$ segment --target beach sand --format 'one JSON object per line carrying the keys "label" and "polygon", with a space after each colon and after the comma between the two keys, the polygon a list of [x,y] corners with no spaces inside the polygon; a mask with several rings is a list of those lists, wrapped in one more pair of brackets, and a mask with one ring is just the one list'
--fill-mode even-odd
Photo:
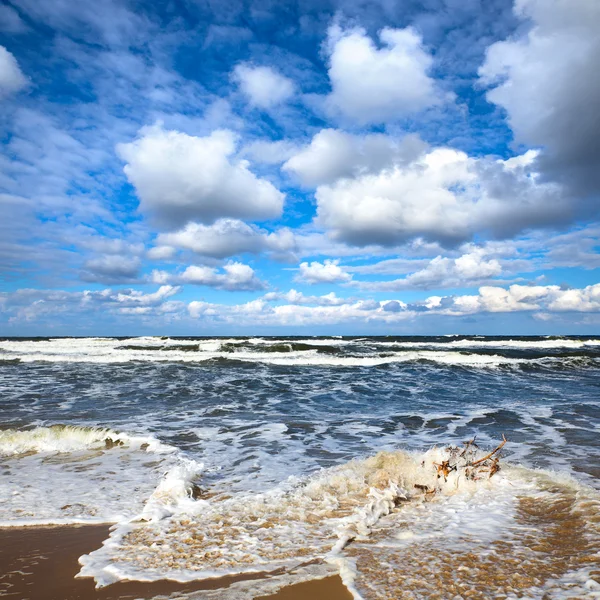
{"label": "beach sand", "polygon": [[[97,549],[108,536],[109,529],[107,525],[84,526],[24,527],[0,528],[0,597],[18,600],[121,600],[148,599],[158,595],[167,595],[204,589],[216,589],[224,587],[242,578],[234,577],[182,584],[169,581],[162,581],[150,583],[136,582],[122,582],[97,590],[91,578],[74,578],[80,569],[78,557]],[[342,584],[338,576],[299,584],[288,587],[273,595],[263,596],[260,600],[352,600],[352,596]]]}

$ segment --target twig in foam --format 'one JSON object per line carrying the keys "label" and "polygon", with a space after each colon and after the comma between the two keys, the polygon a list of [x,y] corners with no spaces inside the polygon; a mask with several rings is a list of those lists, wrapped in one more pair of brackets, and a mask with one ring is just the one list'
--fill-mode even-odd
{"label": "twig in foam", "polygon": [[506,437],[502,433],[503,441],[496,449],[495,449],[487,455],[484,457],[472,463],[471,462],[471,466],[476,466],[486,461],[492,457],[495,454],[505,445],[507,441]]}

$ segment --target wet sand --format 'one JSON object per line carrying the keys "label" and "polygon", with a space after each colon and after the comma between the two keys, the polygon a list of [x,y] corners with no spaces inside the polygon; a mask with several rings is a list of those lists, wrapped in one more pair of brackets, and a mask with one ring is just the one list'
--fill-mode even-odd
{"label": "wet sand", "polygon": [[[0,528],[0,597],[18,600],[120,600],[149,599],[159,595],[168,595],[204,589],[222,589],[243,578],[234,577],[181,584],[165,580],[151,583],[135,582],[122,582],[96,590],[92,578],[74,578],[80,568],[77,558],[100,547],[109,534],[108,525],[87,526]],[[297,584],[283,589],[275,595],[262,596],[260,600],[353,600],[337,576],[326,579]],[[260,578],[259,574],[243,579]]]}

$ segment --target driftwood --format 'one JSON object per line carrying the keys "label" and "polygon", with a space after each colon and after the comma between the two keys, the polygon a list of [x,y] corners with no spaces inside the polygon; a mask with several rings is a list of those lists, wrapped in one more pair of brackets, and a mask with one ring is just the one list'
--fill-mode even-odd
{"label": "driftwood", "polygon": [[[478,447],[474,438],[463,443],[464,448],[452,446],[446,448],[449,458],[439,463],[433,463],[437,471],[437,479],[443,478],[446,483],[451,472],[460,472],[464,475],[467,480],[478,480],[483,478],[483,474],[486,474],[488,479],[501,470],[500,463],[500,459],[498,453],[504,446],[508,442],[503,433],[501,443],[492,451],[481,458],[475,460],[475,454]],[[436,489],[430,489],[427,485],[419,484],[415,484],[414,488],[426,495],[436,494]],[[425,466],[424,460],[421,466]]]}
{"label": "driftwood", "polygon": [[494,450],[490,453],[484,457],[472,463],[471,462],[471,466],[475,466],[479,464],[484,462],[490,458],[497,452],[505,445],[507,441],[503,433],[503,442]]}
{"label": "driftwood", "polygon": [[465,447],[460,454],[461,457],[465,456],[469,449],[469,448],[473,447],[478,448],[477,444],[475,443],[476,437],[475,435],[472,440],[469,440],[462,443],[466,446]]}
{"label": "driftwood", "polygon": [[450,473],[457,470],[457,465],[450,465],[450,460],[446,460],[441,463],[433,463],[437,468],[437,474],[439,479],[443,475],[445,481],[447,481],[447,478]]}

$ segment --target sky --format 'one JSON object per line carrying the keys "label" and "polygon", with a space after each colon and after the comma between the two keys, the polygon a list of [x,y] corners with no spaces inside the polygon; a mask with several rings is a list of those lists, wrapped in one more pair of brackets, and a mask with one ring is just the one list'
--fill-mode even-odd
{"label": "sky", "polygon": [[0,335],[440,335],[445,334],[539,335],[600,333],[600,1],[591,0],[158,0],[151,2],[119,0],[0,0]]}

